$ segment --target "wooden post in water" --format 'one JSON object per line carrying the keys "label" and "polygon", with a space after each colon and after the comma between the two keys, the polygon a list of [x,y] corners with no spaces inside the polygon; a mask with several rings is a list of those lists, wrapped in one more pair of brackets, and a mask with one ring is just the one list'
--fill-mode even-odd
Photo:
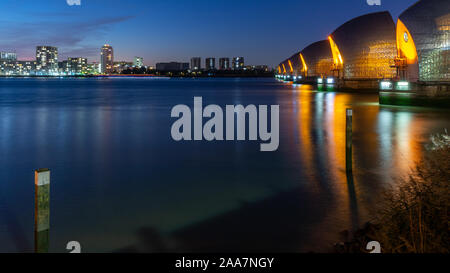
{"label": "wooden post in water", "polygon": [[348,173],[352,173],[352,120],[353,112],[351,108],[347,108],[349,109],[346,109],[346,172]]}
{"label": "wooden post in water", "polygon": [[50,218],[50,169],[39,169],[35,171],[35,253],[47,253],[49,248],[49,240]]}

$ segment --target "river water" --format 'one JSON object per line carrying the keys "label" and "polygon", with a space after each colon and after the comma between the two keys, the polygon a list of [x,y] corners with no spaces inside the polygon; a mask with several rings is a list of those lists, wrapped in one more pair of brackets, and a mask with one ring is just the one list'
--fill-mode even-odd
{"label": "river water", "polygon": [[[408,174],[425,154],[424,146],[432,135],[450,127],[450,111],[427,108],[379,106],[377,94],[356,94],[314,91],[312,86],[287,84],[270,79],[4,79],[0,80],[0,252],[32,252],[34,247],[34,168],[51,168],[51,207],[50,252],[67,252],[66,245],[68,241],[79,241],[83,252],[225,252],[229,251],[290,252],[328,251],[339,238],[339,232],[358,228],[371,218],[370,212],[376,205],[383,190]],[[280,105],[280,146],[276,152],[259,152],[260,142],[206,142],[174,142],[169,132],[174,119],[170,117],[171,108],[178,104],[193,105],[193,96],[202,96],[204,105],[216,104],[224,107],[231,104]],[[354,183],[347,183],[345,168],[345,108],[354,108],[353,137]]]}

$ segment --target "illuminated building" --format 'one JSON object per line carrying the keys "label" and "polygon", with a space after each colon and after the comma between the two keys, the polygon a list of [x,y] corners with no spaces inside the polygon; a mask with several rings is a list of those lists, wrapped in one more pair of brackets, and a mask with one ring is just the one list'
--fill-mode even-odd
{"label": "illuminated building", "polygon": [[94,62],[92,63],[87,65],[87,68],[88,74],[92,74],[95,75],[101,73],[101,67],[100,63],[96,62]]}
{"label": "illuminated building", "polygon": [[245,65],[244,61],[244,57],[234,57],[232,62],[233,66],[234,71],[235,70],[239,70],[243,69]]}
{"label": "illuminated building", "polygon": [[206,58],[205,62],[205,66],[206,70],[215,70],[215,58]]}
{"label": "illuminated building", "polygon": [[112,74],[114,69],[114,53],[113,49],[110,45],[106,44],[101,48],[101,56],[100,60],[101,66],[101,73],[106,74]]}
{"label": "illuminated building", "polygon": [[4,60],[0,60],[0,75],[22,75],[26,76],[31,75],[35,75],[36,66],[36,62],[34,61],[22,61],[12,60],[2,59]]}
{"label": "illuminated building", "polygon": [[87,64],[87,59],[85,58],[78,57],[76,58],[68,58],[67,63],[67,72],[72,75],[77,75],[81,74],[86,73],[88,69]]}
{"label": "illuminated building", "polygon": [[397,24],[397,37],[398,57],[396,60],[400,78],[413,82],[418,80],[426,82],[431,81],[450,81],[450,5],[448,0],[421,0],[409,8],[400,15]]}
{"label": "illuminated building", "polygon": [[114,62],[113,67],[113,72],[115,73],[119,73],[119,74],[123,71],[133,67],[134,63],[132,62],[120,61],[116,61],[118,62]]}
{"label": "illuminated building", "polygon": [[36,69],[38,72],[38,74],[49,75],[58,73],[58,51],[57,47],[49,46],[37,46],[36,49]]}
{"label": "illuminated building", "polygon": [[199,57],[195,57],[191,58],[191,64],[190,66],[191,70],[195,71],[200,70],[201,70],[201,58]]}
{"label": "illuminated building", "polygon": [[328,38],[333,58],[333,69],[339,78],[350,79],[374,79],[391,78],[395,77],[394,60],[397,54],[396,45],[396,37],[395,24],[389,12],[377,12],[358,17],[347,22],[335,30]]}
{"label": "illuminated building", "polygon": [[228,58],[220,58],[219,61],[219,70],[229,70],[230,68],[230,59]]}
{"label": "illuminated building", "polygon": [[266,65],[253,65],[252,67],[251,65],[251,70],[254,70],[264,72],[269,72],[269,67]]}
{"label": "illuminated building", "polygon": [[0,60],[3,61],[15,61],[17,60],[17,56],[16,53],[8,52],[0,52]]}
{"label": "illuminated building", "polygon": [[134,57],[134,60],[133,65],[136,67],[142,67],[144,66],[143,59],[142,57]]}

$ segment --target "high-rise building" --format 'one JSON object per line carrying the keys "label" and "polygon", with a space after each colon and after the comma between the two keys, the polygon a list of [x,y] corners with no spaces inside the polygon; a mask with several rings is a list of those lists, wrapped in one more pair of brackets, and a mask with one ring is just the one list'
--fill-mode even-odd
{"label": "high-rise building", "polygon": [[244,63],[244,57],[234,57],[233,60],[233,69],[235,70],[239,70],[243,69],[245,64]]}
{"label": "high-rise building", "polygon": [[114,54],[113,49],[110,45],[106,44],[101,48],[101,73],[106,74],[112,74],[114,65]]}
{"label": "high-rise building", "polygon": [[195,57],[191,58],[191,70],[195,71],[197,70],[201,70],[201,58],[199,57]]}
{"label": "high-rise building", "polygon": [[215,58],[206,58],[205,65],[206,70],[215,70]]}
{"label": "high-rise building", "polygon": [[49,46],[37,46],[36,51],[36,69],[39,73],[44,74],[50,74],[57,73],[58,71],[58,51],[57,47]]}
{"label": "high-rise building", "polygon": [[138,56],[134,57],[134,60],[133,65],[136,67],[140,67],[144,66],[143,59],[142,57],[136,57]]}
{"label": "high-rise building", "polygon": [[7,61],[15,61],[17,60],[17,56],[16,53],[6,52],[0,52],[0,60]]}
{"label": "high-rise building", "polygon": [[219,61],[219,70],[230,70],[230,59],[228,58],[220,58]]}

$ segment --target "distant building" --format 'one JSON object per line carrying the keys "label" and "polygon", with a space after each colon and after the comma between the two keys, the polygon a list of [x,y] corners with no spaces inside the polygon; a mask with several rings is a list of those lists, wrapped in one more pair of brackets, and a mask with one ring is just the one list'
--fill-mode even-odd
{"label": "distant building", "polygon": [[135,57],[134,60],[133,65],[136,67],[140,67],[144,66],[143,59],[142,57]]}
{"label": "distant building", "polygon": [[191,58],[191,64],[190,66],[191,70],[195,71],[197,70],[201,70],[201,58],[199,57],[195,57]]}
{"label": "distant building", "polygon": [[36,62],[34,61],[27,61],[7,60],[0,60],[0,75],[33,75],[35,74],[36,66]]}
{"label": "distant building", "polygon": [[106,74],[112,74],[113,70],[114,62],[114,54],[113,49],[110,45],[106,44],[101,48],[101,59],[100,57],[101,63],[101,73]]}
{"label": "distant building", "polygon": [[0,52],[0,60],[5,61],[15,61],[17,60],[17,56],[16,53],[4,52]]}
{"label": "distant building", "polygon": [[219,70],[230,70],[231,66],[230,68],[230,59],[228,58],[220,58],[219,61]]}
{"label": "distant building", "polygon": [[85,58],[78,57],[76,58],[68,58],[67,63],[67,69],[69,74],[76,75],[87,73],[88,68],[87,63],[87,59]]}
{"label": "distant building", "polygon": [[189,70],[189,63],[171,62],[167,63],[157,63],[156,66],[156,70],[159,71],[163,72],[170,71],[184,71]]}
{"label": "distant building", "polygon": [[245,65],[244,62],[244,57],[234,57],[233,60],[233,69],[235,70],[239,70],[243,69]]}
{"label": "distant building", "polygon": [[89,74],[97,74],[101,73],[101,67],[100,63],[96,62],[94,62],[92,63],[87,65],[87,69]]}
{"label": "distant building", "polygon": [[215,58],[206,58],[205,62],[205,66],[206,70],[215,70]]}
{"label": "distant building", "polygon": [[17,71],[19,75],[33,75],[35,74],[36,66],[36,61],[15,61],[16,63],[16,71]]}
{"label": "distant building", "polygon": [[68,65],[68,61],[66,60],[59,62],[58,63],[59,72],[62,74],[68,74],[69,72]]}
{"label": "distant building", "polygon": [[58,51],[57,47],[49,46],[37,46],[36,49],[36,69],[39,75],[40,74],[53,74],[58,72]]}
{"label": "distant building", "polygon": [[118,62],[114,62],[113,67],[113,72],[116,73],[121,73],[123,71],[133,67],[134,63],[133,62],[119,61]]}
{"label": "distant building", "polygon": [[256,71],[261,72],[268,72],[269,70],[268,66],[266,65],[248,65],[250,66],[246,66],[245,69],[248,70]]}

